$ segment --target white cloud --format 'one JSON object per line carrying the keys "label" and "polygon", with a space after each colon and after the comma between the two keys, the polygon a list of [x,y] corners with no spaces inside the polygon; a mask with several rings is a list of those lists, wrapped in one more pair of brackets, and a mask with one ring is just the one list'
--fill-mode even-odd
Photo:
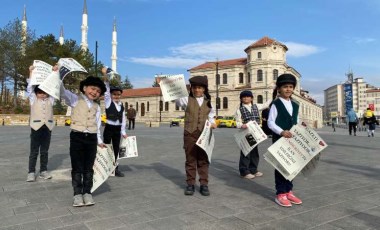
{"label": "white cloud", "polygon": [[360,44],[364,44],[371,43],[376,41],[376,39],[372,38],[354,38],[355,43]]}
{"label": "white cloud", "polygon": [[302,57],[311,55],[317,53],[322,52],[325,50],[322,48],[320,48],[316,46],[298,43],[292,42],[285,42],[284,44],[288,47],[289,51],[288,49],[287,55],[289,56],[298,57]]}
{"label": "white cloud", "polygon": [[159,67],[174,68],[188,68],[192,66],[196,66],[205,61],[206,60],[188,58],[176,57],[155,57],[139,58],[133,57],[129,59],[131,62],[136,63],[142,64]]}

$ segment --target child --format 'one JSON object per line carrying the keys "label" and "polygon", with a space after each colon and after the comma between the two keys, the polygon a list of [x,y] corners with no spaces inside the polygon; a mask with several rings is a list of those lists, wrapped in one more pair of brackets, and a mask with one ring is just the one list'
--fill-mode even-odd
{"label": "child", "polygon": [[367,125],[368,138],[369,137],[371,136],[374,137],[374,133],[376,128],[376,124],[379,125],[379,123],[376,119],[375,115],[374,114],[370,108],[367,108],[367,109],[364,115],[363,126],[366,125]]}
{"label": "child", "polygon": [[[235,114],[236,119],[237,127],[238,128],[246,129],[247,127],[246,123],[250,121],[255,121],[260,125],[260,111],[258,107],[259,105],[260,109],[264,108],[268,105],[260,105],[253,104],[253,95],[251,91],[242,91],[240,94],[240,105]],[[263,173],[258,171],[257,169],[259,161],[259,155],[257,145],[252,151],[245,156],[241,150],[240,152],[239,171],[242,178],[248,179],[254,179],[255,177],[259,177],[263,176]]]}
{"label": "child", "polygon": [[[296,78],[291,74],[283,74],[278,77],[276,84],[277,90],[279,98],[275,99],[271,107],[268,120],[268,124],[269,128],[274,132],[272,137],[273,143],[282,137],[289,138],[293,137],[289,130],[298,123],[298,115],[299,105],[291,99],[291,95],[292,95],[297,83]],[[294,204],[302,204],[302,202],[299,198],[294,195],[292,191],[293,187],[293,183],[283,177],[281,173],[276,170],[275,171],[276,197],[275,201],[278,205],[286,207],[290,207]]]}
{"label": "child", "polygon": [[35,171],[38,154],[40,151],[40,172],[39,177],[43,179],[50,179],[53,177],[47,172],[48,156],[48,152],[50,144],[51,136],[51,131],[54,127],[53,112],[53,108],[54,98],[49,95],[37,86],[36,85],[32,91],[33,86],[31,84],[31,78],[34,67],[30,66],[29,68],[30,74],[27,87],[27,94],[29,95],[30,109],[31,113],[30,116],[31,136],[30,134],[31,140],[29,162],[29,171],[27,177],[27,182],[34,182],[36,178]]}
{"label": "child", "polygon": [[106,87],[100,78],[89,76],[85,80],[81,81],[79,89],[82,93],[81,95],[77,95],[67,90],[61,85],[62,96],[68,106],[72,107],[71,121],[70,146],[70,154],[72,169],[72,184],[74,191],[74,197],[73,206],[75,207],[86,206],[95,204],[91,194],[91,189],[93,185],[93,167],[97,151],[97,144],[101,147],[105,147],[100,134],[101,121],[100,106],[93,101],[96,100],[106,91]]}
{"label": "child", "polygon": [[[103,135],[105,145],[106,144],[110,144],[112,140],[112,142],[115,158],[116,161],[119,156],[120,137],[127,138],[126,130],[126,121],[125,117],[123,104],[120,100],[122,93],[122,89],[117,87],[110,87],[108,79],[106,75],[107,73],[107,68],[104,67],[102,70],[103,76],[103,80],[105,81],[106,91],[104,97],[106,111],[106,115],[107,119]],[[124,177],[123,173],[119,171],[119,170],[117,165],[115,172],[115,176],[120,177]]]}

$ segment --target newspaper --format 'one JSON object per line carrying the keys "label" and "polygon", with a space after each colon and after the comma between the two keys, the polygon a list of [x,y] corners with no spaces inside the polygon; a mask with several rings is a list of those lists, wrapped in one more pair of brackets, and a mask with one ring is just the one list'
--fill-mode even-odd
{"label": "newspaper", "polygon": [[175,100],[179,98],[186,97],[188,96],[188,92],[186,86],[183,74],[180,74],[176,75],[159,75],[158,77],[162,78],[161,79],[160,83],[159,83],[163,96],[165,102]]}
{"label": "newspaper", "polygon": [[32,72],[30,85],[39,85],[49,76],[52,71],[52,66],[49,64],[45,62],[38,60],[34,60],[33,63],[34,68]]}
{"label": "newspaper", "polygon": [[114,152],[112,146],[112,144],[108,144],[107,143],[106,148],[97,147],[97,152],[96,157],[93,168],[94,172],[93,179],[93,186],[91,190],[91,192],[93,192],[102,184],[107,180],[110,175],[115,169],[116,168]]}
{"label": "newspaper", "polygon": [[246,122],[247,127],[246,129],[242,129],[237,133],[234,135],[236,143],[237,143],[239,147],[242,151],[245,156],[246,156],[261,142],[267,139],[267,136],[261,128],[257,123],[256,121],[251,121],[247,123]]}
{"label": "newspaper", "polygon": [[[293,135],[292,138],[281,138],[267,149],[269,150],[264,155],[264,159],[273,166],[288,180],[292,180],[304,169],[303,173],[306,175],[314,169],[318,158],[315,158],[320,152],[328,146],[326,142],[312,129],[304,123],[301,125],[294,125],[290,131]],[[308,167],[305,168],[306,164]]]}
{"label": "newspaper", "polygon": [[213,135],[211,127],[211,122],[210,122],[207,120],[206,120],[204,128],[201,134],[196,143],[196,145],[197,145],[205,151],[208,157],[209,163],[211,163],[212,152],[213,152],[215,141],[214,135]]}
{"label": "newspaper", "polygon": [[60,58],[58,61],[59,71],[60,75],[60,79],[63,80],[66,75],[71,72],[83,72],[87,73],[86,69],[74,59],[72,58]]}
{"label": "newspaper", "polygon": [[137,140],[136,136],[129,136],[126,138],[121,137],[119,155],[119,159],[124,158],[138,157]]}

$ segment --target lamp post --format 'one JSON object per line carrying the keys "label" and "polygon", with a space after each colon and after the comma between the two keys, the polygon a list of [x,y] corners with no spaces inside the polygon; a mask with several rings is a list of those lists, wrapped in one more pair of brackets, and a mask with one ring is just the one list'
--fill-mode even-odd
{"label": "lamp post", "polygon": [[218,59],[217,59],[215,64],[216,68],[216,76],[215,74],[216,78],[216,116],[218,116],[218,108],[220,103],[219,96],[219,91],[218,87],[220,79],[220,76],[218,80],[218,65],[219,67]]}
{"label": "lamp post", "polygon": [[96,40],[95,47],[95,76],[97,77],[98,76],[97,71],[97,55],[98,47],[98,43]]}

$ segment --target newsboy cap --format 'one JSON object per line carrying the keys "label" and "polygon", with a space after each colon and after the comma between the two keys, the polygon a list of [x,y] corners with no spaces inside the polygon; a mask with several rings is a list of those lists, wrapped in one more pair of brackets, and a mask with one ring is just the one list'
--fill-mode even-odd
{"label": "newsboy cap", "polygon": [[84,92],[84,86],[95,86],[100,88],[101,90],[101,94],[99,95],[103,95],[106,90],[105,84],[103,82],[100,78],[92,76],[88,76],[86,79],[80,82],[80,90],[83,94]]}
{"label": "newsboy cap", "polygon": [[195,76],[191,78],[190,77],[189,81],[192,86],[196,85],[201,86],[203,86],[207,88],[208,86],[208,82],[207,77],[201,76]]}
{"label": "newsboy cap", "polygon": [[249,97],[253,98],[253,95],[251,91],[245,90],[246,91],[242,91],[240,94],[240,99],[242,99],[244,97]]}
{"label": "newsboy cap", "polygon": [[120,87],[116,86],[111,86],[110,89],[110,93],[112,93],[114,91],[120,91],[118,92],[123,93],[123,91]]}
{"label": "newsboy cap", "polygon": [[294,75],[285,73],[285,74],[280,75],[277,79],[276,84],[277,87],[281,87],[283,85],[287,84],[291,84],[295,87],[297,83],[296,77]]}

